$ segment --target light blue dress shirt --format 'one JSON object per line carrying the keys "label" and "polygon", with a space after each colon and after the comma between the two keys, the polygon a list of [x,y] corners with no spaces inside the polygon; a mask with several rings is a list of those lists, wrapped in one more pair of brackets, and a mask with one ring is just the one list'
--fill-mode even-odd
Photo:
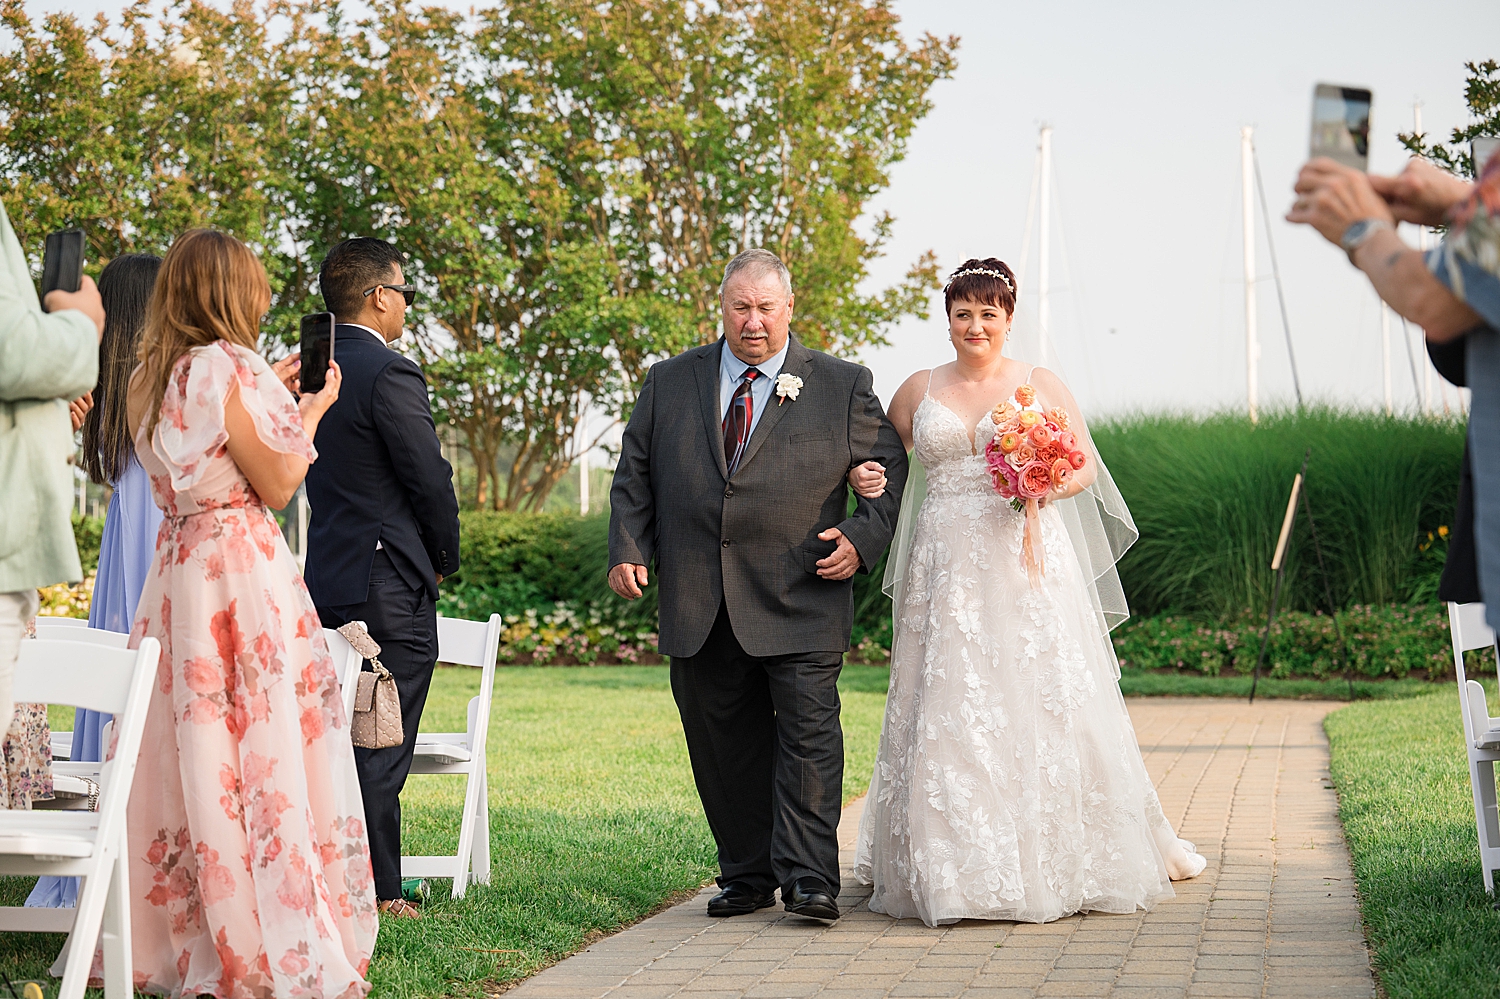
{"label": "light blue dress shirt", "polygon": [[[751,385],[752,417],[750,431],[752,435],[767,406],[771,403],[776,379],[783,366],[790,343],[790,338],[778,353],[755,366],[762,374]],[[751,365],[736,357],[725,340],[722,347],[719,380],[719,418],[722,425],[725,412],[746,371]]]}

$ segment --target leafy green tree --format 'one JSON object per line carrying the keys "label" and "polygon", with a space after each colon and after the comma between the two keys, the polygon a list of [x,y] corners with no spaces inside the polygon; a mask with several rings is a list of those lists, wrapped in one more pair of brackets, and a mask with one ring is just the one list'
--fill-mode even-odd
{"label": "leafy green tree", "polygon": [[1474,163],[1469,143],[1476,137],[1500,136],[1500,62],[1492,59],[1481,62],[1466,62],[1468,76],[1465,87],[1465,99],[1473,119],[1468,125],[1452,129],[1448,144],[1428,141],[1426,133],[1400,132],[1397,137],[1411,153],[1426,158],[1461,177],[1474,178],[1479,164]]}

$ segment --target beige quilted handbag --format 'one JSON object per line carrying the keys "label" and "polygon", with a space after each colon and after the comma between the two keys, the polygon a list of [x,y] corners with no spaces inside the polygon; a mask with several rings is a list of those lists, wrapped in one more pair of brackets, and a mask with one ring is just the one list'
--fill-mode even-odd
{"label": "beige quilted handbag", "polygon": [[369,634],[363,622],[353,621],[337,629],[358,653],[370,662],[371,670],[361,670],[358,675],[354,711],[350,726],[353,746],[363,748],[378,749],[402,745],[404,738],[398,690],[393,675],[379,662],[380,647]]}

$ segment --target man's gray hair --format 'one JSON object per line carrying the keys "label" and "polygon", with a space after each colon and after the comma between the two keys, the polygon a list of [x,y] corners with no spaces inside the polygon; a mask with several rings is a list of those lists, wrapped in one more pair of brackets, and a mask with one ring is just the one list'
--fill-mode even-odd
{"label": "man's gray hair", "polygon": [[732,278],[742,271],[748,271],[751,275],[758,276],[773,272],[779,277],[787,296],[792,296],[792,282],[789,270],[780,258],[768,250],[757,248],[743,251],[731,260],[725,269],[719,290],[720,297],[723,298],[725,289]]}

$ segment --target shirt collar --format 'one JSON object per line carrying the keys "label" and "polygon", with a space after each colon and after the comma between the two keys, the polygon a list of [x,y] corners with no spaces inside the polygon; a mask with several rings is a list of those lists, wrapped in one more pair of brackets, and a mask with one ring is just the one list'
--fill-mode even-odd
{"label": "shirt collar", "polygon": [[362,324],[354,323],[341,323],[337,325],[350,326],[363,330],[370,334],[383,346],[390,347],[383,335],[378,331]]}
{"label": "shirt collar", "polygon": [[[745,371],[751,366],[733,354],[726,340],[723,344],[721,352],[721,371],[733,382],[738,382],[743,376]],[[784,364],[791,340],[789,335],[787,342],[779,352],[755,366],[763,376],[773,380],[779,373]]]}

